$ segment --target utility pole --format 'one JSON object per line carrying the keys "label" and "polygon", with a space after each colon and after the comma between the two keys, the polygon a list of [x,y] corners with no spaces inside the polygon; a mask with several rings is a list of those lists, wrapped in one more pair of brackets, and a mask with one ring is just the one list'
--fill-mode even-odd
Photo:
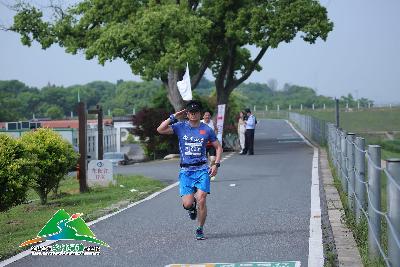
{"label": "utility pole", "polygon": [[335,107],[336,117],[335,115],[336,119],[336,128],[339,128],[340,123],[339,122],[339,99],[335,99]]}
{"label": "utility pole", "polygon": [[87,134],[86,129],[87,125],[86,106],[84,102],[79,102],[78,104],[79,134],[79,152],[80,154],[78,170],[78,176],[80,188],[80,192],[83,193],[88,191],[87,178],[86,173],[87,175]]}
{"label": "utility pole", "polygon": [[103,114],[101,106],[97,105],[96,104],[96,109],[87,111],[90,114],[97,114],[98,122],[97,126],[98,132],[98,160],[103,160],[103,119]]}

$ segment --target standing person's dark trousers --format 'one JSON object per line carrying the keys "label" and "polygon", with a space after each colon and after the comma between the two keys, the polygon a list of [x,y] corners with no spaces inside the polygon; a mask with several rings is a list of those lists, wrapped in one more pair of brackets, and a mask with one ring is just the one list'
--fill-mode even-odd
{"label": "standing person's dark trousers", "polygon": [[254,155],[254,137],[255,129],[246,129],[245,134],[245,147],[242,152],[243,155],[249,153],[249,155]]}

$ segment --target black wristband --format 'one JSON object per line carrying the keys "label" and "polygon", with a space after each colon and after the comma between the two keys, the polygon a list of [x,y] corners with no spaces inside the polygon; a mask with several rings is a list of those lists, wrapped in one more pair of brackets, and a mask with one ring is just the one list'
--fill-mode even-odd
{"label": "black wristband", "polygon": [[218,169],[220,167],[220,163],[215,163],[215,165]]}

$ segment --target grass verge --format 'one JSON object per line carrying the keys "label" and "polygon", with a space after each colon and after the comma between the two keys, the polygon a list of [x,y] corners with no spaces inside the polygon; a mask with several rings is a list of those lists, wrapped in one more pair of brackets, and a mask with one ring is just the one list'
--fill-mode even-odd
{"label": "grass verge", "polygon": [[[363,132],[380,131],[400,131],[400,108],[394,108],[392,109],[374,109],[358,111],[348,112],[343,112],[341,109],[340,116],[340,127],[349,131],[357,133]],[[316,111],[309,110],[305,110],[300,112],[300,113],[313,116],[320,119],[331,122],[335,122],[335,110],[314,110]]]}
{"label": "grass verge", "polygon": [[[41,205],[37,195],[34,191],[30,191],[28,195],[30,203],[19,205],[5,212],[0,212],[0,260],[3,260],[24,250],[18,247],[22,242],[35,237],[40,230],[58,209],[65,209],[69,214],[78,213],[84,213],[82,217],[86,223],[107,214],[117,210],[120,206],[126,206],[130,203],[135,202],[165,187],[164,183],[141,176],[128,176],[116,175],[116,185],[104,188],[98,187],[93,188],[87,193],[80,194],[78,181],[74,178],[70,177],[62,181],[57,195],[51,194],[46,205]],[[138,190],[132,192],[132,189]]]}

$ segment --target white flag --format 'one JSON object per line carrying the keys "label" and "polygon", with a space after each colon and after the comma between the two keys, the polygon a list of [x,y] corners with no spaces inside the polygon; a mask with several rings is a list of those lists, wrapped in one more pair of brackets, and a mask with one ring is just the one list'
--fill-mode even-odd
{"label": "white flag", "polygon": [[187,101],[192,100],[192,95],[190,78],[189,71],[188,62],[187,64],[186,71],[183,77],[182,81],[178,81],[177,84],[178,89],[183,99],[183,100]]}

